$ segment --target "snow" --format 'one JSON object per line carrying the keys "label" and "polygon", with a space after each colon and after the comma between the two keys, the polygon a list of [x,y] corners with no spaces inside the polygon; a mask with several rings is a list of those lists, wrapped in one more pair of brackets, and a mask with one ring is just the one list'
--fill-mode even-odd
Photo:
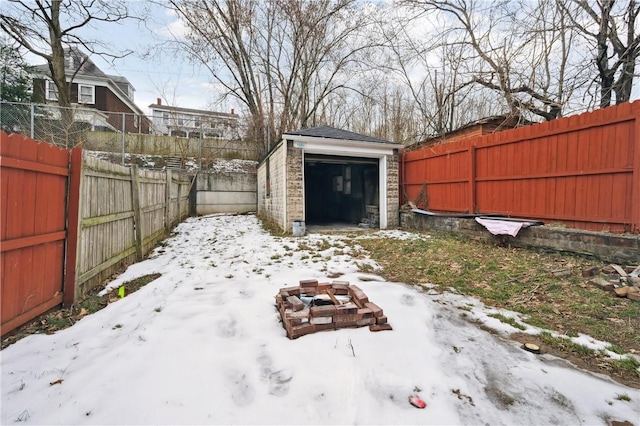
{"label": "snow", "polygon": [[[400,283],[387,282],[379,275],[357,272],[363,262],[380,270],[371,259],[352,258],[357,249],[346,236],[313,234],[298,238],[269,236],[252,215],[227,216],[215,215],[189,219],[177,227],[173,236],[146,260],[132,266],[107,287],[112,289],[137,276],[158,272],[163,276],[137,291],[53,335],[31,335],[1,351],[2,396],[1,424],[537,424],[606,424],[608,420],[625,420],[640,424],[640,395],[638,390],[619,385],[608,378],[581,371],[558,358],[526,352],[503,335],[515,330],[488,315],[497,313],[518,319],[518,314],[486,307],[480,301],[457,294],[422,290]],[[277,317],[273,299],[280,288],[297,285],[299,280],[316,278],[324,282],[339,273],[339,279],[358,285],[386,314],[394,330],[372,333],[367,327],[317,333],[289,341]],[[400,231],[384,231],[359,237],[417,238],[412,234]],[[428,404],[424,410],[413,407],[407,400],[416,394]],[[497,330],[492,334],[476,326],[475,321]],[[587,336],[578,337],[587,343],[599,345]],[[616,399],[626,394],[632,401]]]}

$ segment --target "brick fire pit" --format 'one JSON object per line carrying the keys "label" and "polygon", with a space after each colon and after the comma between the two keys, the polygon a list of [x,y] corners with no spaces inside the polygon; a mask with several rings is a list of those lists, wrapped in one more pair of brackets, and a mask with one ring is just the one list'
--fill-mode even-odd
{"label": "brick fire pit", "polygon": [[367,296],[360,288],[345,281],[334,281],[330,283],[320,283],[316,280],[303,280],[298,287],[282,288],[276,296],[276,304],[284,327],[290,339],[295,339],[301,336],[319,331],[368,326],[371,331],[392,330],[391,326],[387,322],[387,318],[380,307],[374,303],[370,302]]}

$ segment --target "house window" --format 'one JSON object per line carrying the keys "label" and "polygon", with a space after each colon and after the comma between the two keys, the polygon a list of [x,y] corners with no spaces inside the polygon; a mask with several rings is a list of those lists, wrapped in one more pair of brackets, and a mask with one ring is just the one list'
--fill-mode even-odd
{"label": "house window", "polygon": [[169,113],[167,112],[163,112],[162,115],[163,123],[165,124],[169,124]]}
{"label": "house window", "polygon": [[91,85],[78,84],[78,103],[89,104],[95,104],[95,86]]}
{"label": "house window", "polygon": [[177,121],[177,122],[179,126],[183,126],[184,124],[184,119],[183,117],[179,117]]}
{"label": "house window", "polygon": [[48,100],[52,100],[57,101],[58,99],[58,91],[56,86],[52,81],[48,80],[46,80],[46,99]]}
{"label": "house window", "polygon": [[194,127],[199,128],[201,125],[201,121],[200,117],[195,117],[194,120]]}

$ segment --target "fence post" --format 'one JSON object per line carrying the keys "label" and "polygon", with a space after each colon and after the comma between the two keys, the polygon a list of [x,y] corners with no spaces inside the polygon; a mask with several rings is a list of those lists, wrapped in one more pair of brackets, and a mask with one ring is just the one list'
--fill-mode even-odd
{"label": "fence post", "polygon": [[469,211],[468,213],[472,214],[476,213],[476,148],[474,144],[469,147],[470,174],[469,181]]}
{"label": "fence post", "polygon": [[142,245],[142,229],[141,214],[139,192],[139,185],[138,168],[136,164],[132,164],[130,168],[131,178],[132,201],[134,213],[134,219],[135,239],[136,257],[138,261],[143,260]]}
{"label": "fence post", "polygon": [[166,172],[165,196],[165,230],[168,235],[171,229],[171,217],[170,213],[171,205],[171,183],[172,179],[171,174],[171,170],[167,169]]}
{"label": "fence post", "polygon": [[65,250],[65,265],[63,295],[63,306],[68,307],[74,304],[76,299],[77,271],[77,263],[79,236],[80,231],[81,187],[83,163],[83,152],[81,148],[75,148],[71,150],[71,155],[68,185],[67,190],[67,232]]}
{"label": "fence post", "polygon": [[123,167],[125,163],[125,114],[123,111],[122,116],[122,162]]}
{"label": "fence post", "polygon": [[30,135],[31,139],[35,139],[35,105],[32,103],[30,106]]}
{"label": "fence post", "polygon": [[[632,232],[636,232],[640,231],[640,116],[635,114],[633,138],[633,150],[634,154],[633,165],[633,175],[631,189],[632,196],[631,203],[631,212]],[[635,102],[632,106],[632,110],[640,110],[640,102]]]}

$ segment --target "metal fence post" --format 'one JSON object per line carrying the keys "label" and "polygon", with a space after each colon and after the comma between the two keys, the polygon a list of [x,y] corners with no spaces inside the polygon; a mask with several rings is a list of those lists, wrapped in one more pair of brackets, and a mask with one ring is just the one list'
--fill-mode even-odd
{"label": "metal fence post", "polygon": [[31,104],[30,107],[30,137],[31,139],[35,139],[35,104]]}
{"label": "metal fence post", "polygon": [[123,167],[125,163],[125,114],[123,111],[122,116],[122,162]]}

